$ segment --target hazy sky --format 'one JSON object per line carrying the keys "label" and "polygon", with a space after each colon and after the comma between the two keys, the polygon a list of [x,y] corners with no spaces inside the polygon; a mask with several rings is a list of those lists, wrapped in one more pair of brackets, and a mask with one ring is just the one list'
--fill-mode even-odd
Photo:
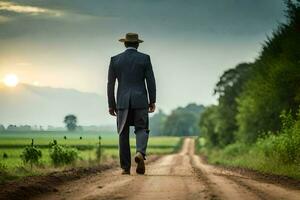
{"label": "hazy sky", "polygon": [[123,44],[117,41],[127,32],[137,32],[144,41],[139,50],[151,55],[154,70],[156,75],[158,95],[158,106],[166,110],[192,102],[207,104],[215,103],[215,99],[212,95],[214,85],[223,71],[243,61],[253,61],[261,49],[261,45],[266,38],[277,25],[284,20],[284,6],[281,0],[105,0],[26,0],[6,1],[0,0],[0,78],[9,73],[16,73],[23,82],[56,87],[72,88],[106,95],[106,77],[110,57],[124,50]]}

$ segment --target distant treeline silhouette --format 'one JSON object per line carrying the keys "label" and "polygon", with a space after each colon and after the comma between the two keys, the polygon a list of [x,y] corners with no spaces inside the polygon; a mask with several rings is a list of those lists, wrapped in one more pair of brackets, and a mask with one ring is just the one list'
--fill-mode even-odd
{"label": "distant treeline silhouette", "polygon": [[150,121],[150,130],[151,134],[156,135],[179,136],[187,136],[198,135],[200,130],[198,125],[201,115],[205,108],[203,105],[199,105],[192,103],[193,104],[189,104],[185,107],[179,107],[175,109],[170,113],[172,114],[167,115],[161,110],[152,117]]}
{"label": "distant treeline silhouette", "polygon": [[30,131],[39,129],[40,131],[40,127],[34,127],[34,128],[29,125],[18,125],[20,126],[14,125],[8,125],[5,129],[5,126],[0,124],[0,132],[11,131]]}

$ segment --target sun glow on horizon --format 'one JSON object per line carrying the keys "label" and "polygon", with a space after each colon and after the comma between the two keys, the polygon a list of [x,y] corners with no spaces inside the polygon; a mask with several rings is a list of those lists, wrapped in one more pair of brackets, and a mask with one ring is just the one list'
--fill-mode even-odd
{"label": "sun glow on horizon", "polygon": [[18,79],[17,75],[13,74],[9,74],[5,75],[5,76],[3,80],[4,84],[9,87],[15,87],[17,86],[19,82],[19,77]]}

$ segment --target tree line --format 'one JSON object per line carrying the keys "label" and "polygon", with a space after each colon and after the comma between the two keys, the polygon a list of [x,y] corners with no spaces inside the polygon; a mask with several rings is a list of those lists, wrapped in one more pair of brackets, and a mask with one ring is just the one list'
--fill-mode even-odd
{"label": "tree line", "polygon": [[165,114],[162,110],[152,116],[149,125],[151,134],[156,135],[179,136],[187,136],[198,135],[200,130],[198,125],[201,115],[205,108],[203,105],[199,105],[192,103],[184,107],[179,107],[171,111],[170,115]]}
{"label": "tree line", "polygon": [[[17,125],[11,124],[6,127],[4,125],[0,124],[0,132],[19,132],[38,131],[44,131],[44,128],[41,126],[20,125],[19,126]],[[81,131],[83,130],[82,126],[80,126],[76,123],[78,123],[77,116],[73,115],[74,114],[70,114],[65,116],[63,121],[65,124],[67,130],[70,131]],[[52,126],[48,126],[48,129],[53,129],[53,127]]]}
{"label": "tree line", "polygon": [[[224,147],[232,143],[241,142],[251,144],[256,142],[261,138],[265,138],[271,135],[277,136],[281,134],[286,127],[286,121],[293,122],[294,124],[299,123],[300,87],[300,0],[295,1],[285,0],[287,22],[279,24],[277,29],[273,31],[272,35],[264,42],[261,53],[255,61],[251,63],[241,63],[223,73],[215,87],[214,92],[218,97],[218,104],[207,107],[200,120],[199,126],[202,134],[206,139],[210,147]],[[299,129],[292,134],[300,134]],[[292,124],[287,128],[297,127]]]}

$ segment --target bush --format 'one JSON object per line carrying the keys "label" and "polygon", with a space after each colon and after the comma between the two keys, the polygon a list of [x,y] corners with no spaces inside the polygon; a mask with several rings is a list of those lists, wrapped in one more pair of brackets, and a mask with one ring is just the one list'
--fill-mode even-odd
{"label": "bush", "polygon": [[33,165],[37,165],[38,164],[41,157],[42,157],[42,153],[41,150],[37,149],[33,144],[33,140],[32,139],[32,144],[29,146],[25,147],[25,148],[20,156],[24,164],[25,164],[29,163],[32,170]]}
{"label": "bush", "polygon": [[7,159],[8,158],[8,154],[5,152],[4,152],[2,157],[4,158],[2,159]]}
{"label": "bush", "polygon": [[296,120],[293,119],[291,112],[284,112],[280,116],[282,123],[282,128],[277,134],[271,133],[266,134],[265,138],[262,138],[257,141],[256,146],[258,148],[263,152],[266,158],[271,159],[280,163],[291,164],[295,164],[300,163],[300,113],[299,111]]}
{"label": "bush", "polygon": [[0,183],[3,183],[8,175],[7,168],[7,166],[1,163],[0,164]]}
{"label": "bush", "polygon": [[283,113],[281,116],[283,123],[283,128],[280,132],[278,136],[274,137],[272,141],[273,142],[275,154],[277,157],[281,162],[290,163],[300,163],[300,126],[296,125],[300,122],[299,116],[298,118],[298,122],[297,124],[297,121],[292,121],[291,114],[292,113]]}
{"label": "bush", "polygon": [[7,169],[7,166],[1,163],[0,164],[0,175],[6,173]]}
{"label": "bush", "polygon": [[231,144],[225,147],[223,151],[224,155],[226,155],[228,157],[235,157],[239,155],[247,154],[248,153],[250,149],[250,145],[249,145],[242,143],[233,143],[235,144]]}
{"label": "bush", "polygon": [[51,146],[50,151],[50,156],[51,160],[54,165],[55,166],[59,166],[71,164],[75,162],[78,158],[78,153],[76,149],[71,148],[67,148],[61,145],[58,145],[56,141],[55,139],[50,145]]}
{"label": "bush", "polygon": [[197,137],[195,140],[195,151],[197,154],[201,152],[200,150],[204,147],[205,147],[206,143],[206,141],[204,137]]}

